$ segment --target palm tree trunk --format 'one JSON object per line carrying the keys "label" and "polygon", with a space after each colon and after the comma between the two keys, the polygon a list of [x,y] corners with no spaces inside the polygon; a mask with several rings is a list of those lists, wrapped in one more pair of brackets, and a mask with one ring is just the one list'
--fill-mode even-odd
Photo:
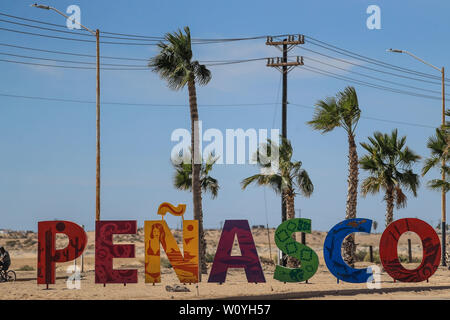
{"label": "palm tree trunk", "polygon": [[200,149],[198,115],[197,100],[196,95],[195,80],[191,79],[188,84],[189,98],[191,121],[191,149],[192,157],[191,155],[192,167],[192,185],[193,203],[194,219],[199,221],[199,249],[200,275],[199,281],[201,281],[201,274],[207,274],[206,255],[206,243],[204,235],[203,224],[202,199],[202,195],[200,179],[201,164],[202,158]]}
{"label": "palm tree trunk", "polygon": [[[294,192],[286,191],[285,194],[286,212],[287,220],[296,218],[295,217],[295,197],[293,193]],[[287,266],[291,268],[295,268],[298,267],[299,263],[297,259],[289,256],[287,258]],[[295,232],[292,236],[293,239],[296,240]]]}
{"label": "palm tree trunk", "polygon": [[394,188],[392,187],[388,187],[386,191],[386,195],[385,198],[387,206],[386,209],[386,219],[385,224],[386,222],[386,227],[391,223],[393,222],[394,199]]}
{"label": "palm tree trunk", "polygon": [[348,189],[346,209],[346,219],[356,218],[357,197],[358,179],[358,158],[356,145],[353,133],[349,133],[348,137],[349,149],[348,163],[349,163],[348,185]]}
{"label": "palm tree trunk", "polygon": [[[348,182],[348,188],[346,208],[346,219],[356,218],[357,197],[358,179],[358,159],[356,145],[353,133],[350,132],[348,135],[349,153],[348,158],[349,167]],[[348,264],[353,267],[355,260],[355,254],[356,250],[354,234],[350,234],[344,242],[344,261]]]}

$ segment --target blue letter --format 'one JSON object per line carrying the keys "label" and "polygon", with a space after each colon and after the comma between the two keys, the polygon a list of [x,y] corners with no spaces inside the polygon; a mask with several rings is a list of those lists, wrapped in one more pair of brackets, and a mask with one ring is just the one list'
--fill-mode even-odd
{"label": "blue letter", "polygon": [[342,257],[341,250],[342,244],[345,237],[355,232],[363,232],[370,233],[372,224],[372,220],[368,219],[357,218],[355,219],[351,219],[345,220],[337,224],[329,231],[324,244],[324,258],[329,271],[337,278],[344,281],[352,283],[362,283],[367,282],[368,278],[373,274],[369,268],[359,269],[352,268],[347,264],[344,261]]}

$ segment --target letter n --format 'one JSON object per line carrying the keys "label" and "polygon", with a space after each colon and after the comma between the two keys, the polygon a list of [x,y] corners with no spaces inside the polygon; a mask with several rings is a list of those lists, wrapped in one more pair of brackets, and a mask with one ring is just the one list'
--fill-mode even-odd
{"label": "letter n", "polygon": [[181,283],[197,283],[199,278],[198,275],[198,257],[199,247],[198,220],[183,220],[183,248],[184,256],[183,256],[173,235],[165,220],[159,220],[157,221],[145,221],[144,225],[145,233],[145,283],[157,283],[161,282],[160,267],[160,246],[161,244],[178,278]]}

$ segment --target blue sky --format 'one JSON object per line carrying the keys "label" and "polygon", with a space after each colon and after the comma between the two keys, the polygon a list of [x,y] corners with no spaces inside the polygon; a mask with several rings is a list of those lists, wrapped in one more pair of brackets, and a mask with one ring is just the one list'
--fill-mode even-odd
{"label": "blue sky", "polygon": [[[195,38],[221,38],[300,33],[370,57],[422,72],[440,74],[406,55],[385,53],[391,47],[409,50],[438,66],[448,65],[450,21],[448,17],[450,3],[443,1],[282,1],[247,1],[59,1],[44,2],[63,11],[71,4],[80,5],[82,23],[91,28],[114,32],[160,36],[188,24]],[[36,230],[38,220],[69,219],[93,229],[95,213],[95,104],[65,103],[0,96],[0,210],[2,217],[0,228]],[[172,184],[173,170],[169,160],[171,148],[176,144],[170,141],[172,130],[190,127],[188,107],[163,107],[108,105],[102,107],[102,219],[137,219],[140,226],[147,220],[157,218],[156,211],[160,202],[188,203],[187,217],[192,217],[191,194],[173,189]],[[265,60],[251,63],[211,67],[213,79],[206,87],[198,88],[199,111],[204,129],[269,128],[280,126],[281,105],[280,72],[265,66]],[[313,229],[328,230],[344,218],[347,187],[347,139],[344,131],[339,129],[325,135],[313,131],[304,123],[312,118],[312,110],[291,105],[288,112],[288,135],[295,148],[294,158],[302,161],[315,186],[315,192],[310,199],[296,198],[296,207],[303,217],[311,218]],[[357,142],[363,142],[376,130],[388,132],[397,127],[401,135],[407,135],[407,144],[420,155],[427,156],[426,141],[440,123],[440,101],[408,96],[356,85],[362,116],[431,126],[424,127],[361,119],[357,132]],[[257,172],[257,167],[249,165],[219,165],[213,171],[221,186],[218,198],[213,200],[206,194],[203,203],[206,227],[217,227],[225,219],[248,219],[251,224],[266,224],[266,211],[270,227],[280,224],[280,199],[269,189],[254,187],[242,191],[239,184],[242,179]],[[22,95],[95,101],[95,70],[60,69],[0,62],[0,94]],[[187,90],[173,92],[151,71],[104,71],[101,75],[101,98],[103,102],[118,102],[164,104],[184,104],[188,102]],[[299,67],[289,74],[288,102],[311,106],[318,100],[334,94],[351,83],[311,73]],[[194,54],[198,60],[225,60],[277,56],[281,53],[261,40],[194,46]],[[0,30],[0,43],[52,50],[95,54],[95,44],[22,35]],[[440,216],[440,194],[425,188],[426,177],[416,198],[409,194],[408,208],[395,211],[395,218],[417,217],[436,225]],[[0,13],[65,25],[64,19],[56,13],[30,8],[31,1],[3,0],[0,5]],[[358,199],[358,216],[377,220],[383,229],[385,205],[380,195]],[[102,44],[101,55],[149,58],[155,53],[154,47],[109,45]],[[439,91],[439,86],[382,75],[347,65],[338,65],[347,70],[325,69],[359,79],[347,71],[357,71],[389,80]],[[381,7],[381,30],[368,30],[366,9],[371,3]],[[0,46],[0,52],[63,59],[67,57],[28,51]],[[292,55],[315,56],[301,48],[290,51]],[[207,107],[203,104],[239,104],[232,107]],[[306,42],[305,47],[334,55]],[[0,27],[20,29],[19,27],[0,22]],[[243,106],[250,103],[275,103],[271,105]],[[355,63],[379,68],[354,59]],[[391,86],[374,80],[363,79],[370,82]],[[178,222],[173,218],[170,222],[174,227]],[[32,29],[21,28],[29,32],[40,32]],[[78,57],[91,63],[96,60]],[[361,171],[360,180],[367,176]],[[359,147],[359,156],[365,152]]]}

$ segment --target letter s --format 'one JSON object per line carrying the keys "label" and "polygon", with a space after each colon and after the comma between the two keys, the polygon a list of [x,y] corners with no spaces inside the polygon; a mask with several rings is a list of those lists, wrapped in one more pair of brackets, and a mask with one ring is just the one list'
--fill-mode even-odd
{"label": "letter s", "polygon": [[311,220],[302,218],[294,218],[281,223],[275,231],[275,242],[278,248],[284,253],[299,260],[301,263],[301,268],[289,268],[277,265],[274,274],[274,279],[284,282],[301,282],[310,279],[316,272],[319,265],[318,256],[311,248],[296,241],[292,238],[292,233],[299,232],[311,233]]}

